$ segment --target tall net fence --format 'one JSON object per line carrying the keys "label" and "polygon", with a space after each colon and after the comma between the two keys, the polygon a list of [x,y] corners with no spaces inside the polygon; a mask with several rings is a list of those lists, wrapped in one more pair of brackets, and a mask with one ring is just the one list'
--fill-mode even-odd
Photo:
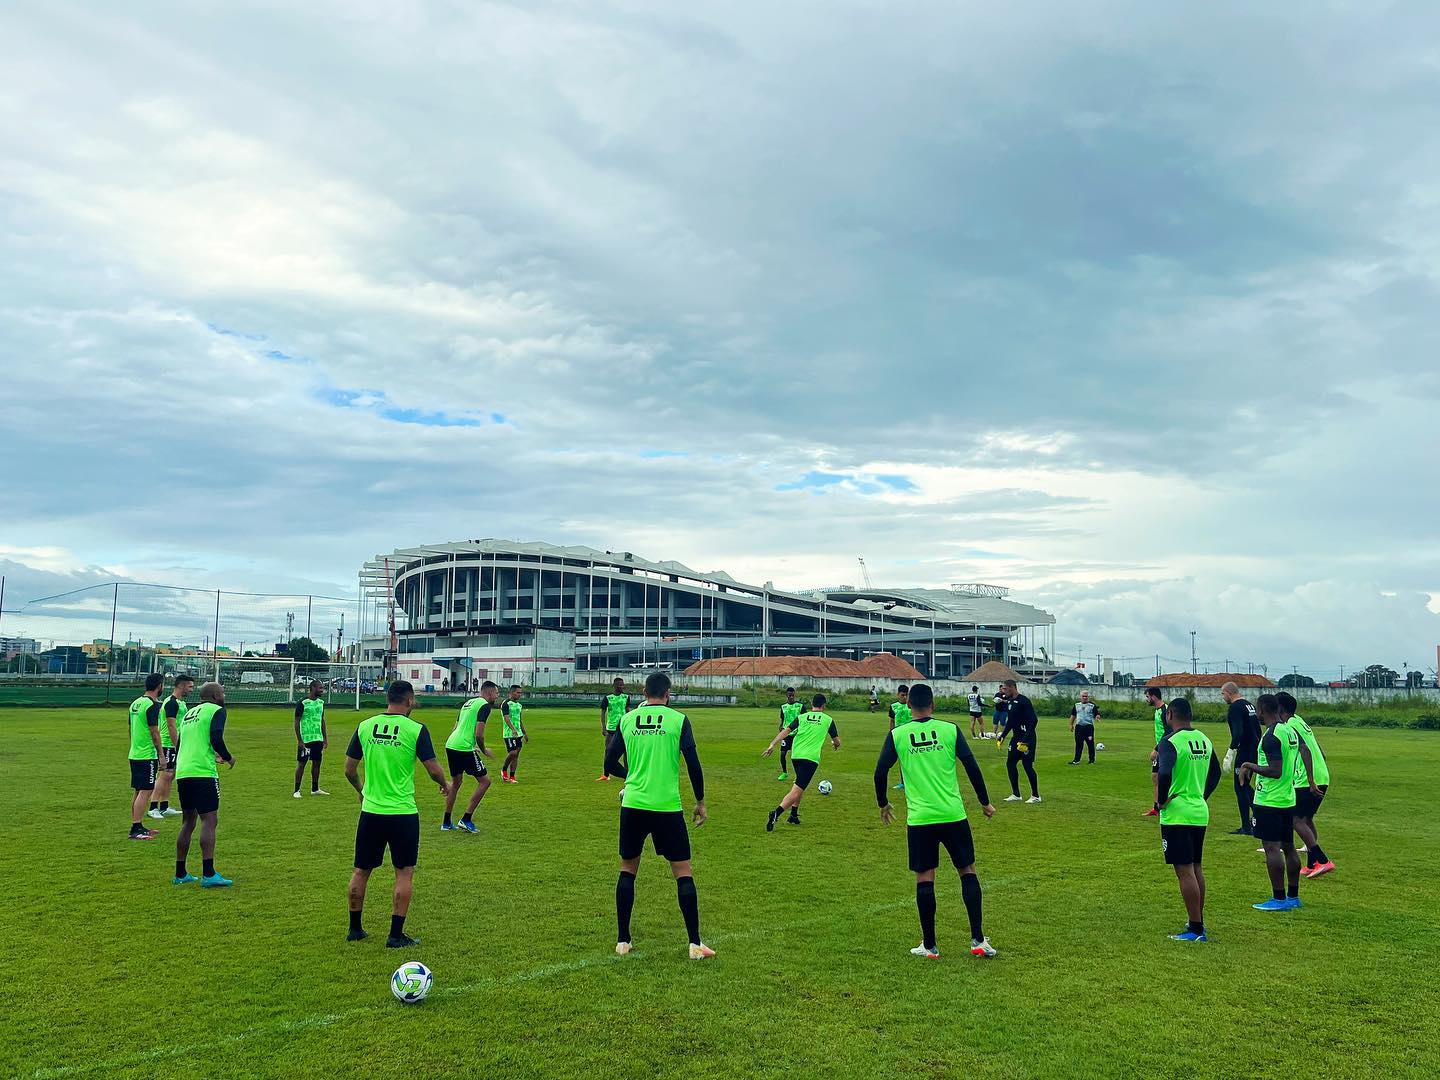
{"label": "tall net fence", "polygon": [[31,652],[15,652],[0,664],[0,702],[92,703],[129,701],[150,673],[188,673],[201,682],[216,678],[226,688],[227,700],[284,703],[306,694],[310,680],[318,680],[327,699],[352,698],[380,681],[379,665],[366,666],[356,645],[361,633],[362,606],[358,597],[347,598],[317,594],[275,594],[198,589],[134,582],[111,582],[4,606],[4,635],[26,635],[37,644]]}

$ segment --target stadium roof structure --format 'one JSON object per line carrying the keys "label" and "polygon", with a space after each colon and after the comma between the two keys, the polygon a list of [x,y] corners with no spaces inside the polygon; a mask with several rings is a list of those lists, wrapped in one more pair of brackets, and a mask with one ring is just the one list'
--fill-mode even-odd
{"label": "stadium roof structure", "polygon": [[1247,673],[1192,674],[1182,672],[1161,675],[1150,678],[1145,683],[1145,687],[1170,688],[1219,688],[1228,682],[1234,682],[1238,687],[1254,689],[1273,688],[1276,684],[1266,677]]}
{"label": "stadium roof structure", "polygon": [[911,664],[890,653],[878,653],[859,661],[809,656],[727,657],[697,661],[684,671],[685,676],[727,675],[757,676],[850,678],[913,681],[924,681],[924,675]]}
{"label": "stadium roof structure", "polygon": [[1034,678],[1053,674],[1053,614],[1010,599],[1002,586],[971,584],[939,588],[842,587],[784,591],[770,581],[750,585],[721,570],[699,571],[677,560],[651,560],[627,551],[486,538],[399,548],[368,560],[360,571],[363,628],[385,629],[393,615],[397,631],[424,631],[455,640],[499,623],[525,623],[575,631],[578,670],[622,669],[662,661],[681,667],[693,661],[722,657],[807,655],[859,661],[876,652],[896,654],[931,678],[950,677],[993,657]]}

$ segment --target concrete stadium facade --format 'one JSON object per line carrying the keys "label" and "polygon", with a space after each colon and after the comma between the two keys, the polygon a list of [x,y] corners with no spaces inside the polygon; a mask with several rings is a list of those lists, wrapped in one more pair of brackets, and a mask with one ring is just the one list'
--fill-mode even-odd
{"label": "concrete stadium facade", "polygon": [[393,588],[400,653],[406,652],[406,641],[423,634],[423,652],[475,648],[541,628],[574,633],[576,672],[663,666],[682,669],[699,658],[742,655],[811,655],[860,659],[884,650],[901,656],[932,678],[959,678],[991,658],[1003,661],[1024,675],[1053,674],[1053,615],[1007,598],[1006,589],[970,584],[943,589],[838,588],[801,591],[741,583],[722,571],[700,572],[674,561],[651,562],[632,553],[487,539],[405,548],[371,559],[361,571],[361,590],[379,618]]}

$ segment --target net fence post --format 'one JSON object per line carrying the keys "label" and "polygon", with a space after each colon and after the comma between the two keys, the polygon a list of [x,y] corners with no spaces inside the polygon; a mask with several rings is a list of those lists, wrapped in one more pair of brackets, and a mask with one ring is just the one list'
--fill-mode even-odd
{"label": "net fence post", "polygon": [[297,675],[297,665],[295,659],[292,657],[290,664],[289,690],[287,697],[287,703],[293,704],[295,700],[295,687]]}
{"label": "net fence post", "polygon": [[216,682],[220,682],[220,665],[219,642],[218,634],[219,630],[221,598],[221,590],[217,589],[216,596],[214,626],[214,636],[212,640],[212,655],[214,666],[214,678]]}

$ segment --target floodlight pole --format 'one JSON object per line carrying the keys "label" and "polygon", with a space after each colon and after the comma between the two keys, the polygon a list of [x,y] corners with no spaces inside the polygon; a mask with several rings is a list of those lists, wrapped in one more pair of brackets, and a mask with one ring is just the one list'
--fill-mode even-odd
{"label": "floodlight pole", "polygon": [[112,621],[110,633],[107,667],[106,694],[106,704],[111,704],[110,691],[111,683],[113,678],[114,658],[114,641],[116,621],[116,616],[118,605],[118,581],[113,584],[112,605]]}
{"label": "floodlight pole", "polygon": [[218,647],[218,637],[221,597],[221,591],[217,588],[214,628],[213,651],[215,682],[220,683],[220,675]]}

